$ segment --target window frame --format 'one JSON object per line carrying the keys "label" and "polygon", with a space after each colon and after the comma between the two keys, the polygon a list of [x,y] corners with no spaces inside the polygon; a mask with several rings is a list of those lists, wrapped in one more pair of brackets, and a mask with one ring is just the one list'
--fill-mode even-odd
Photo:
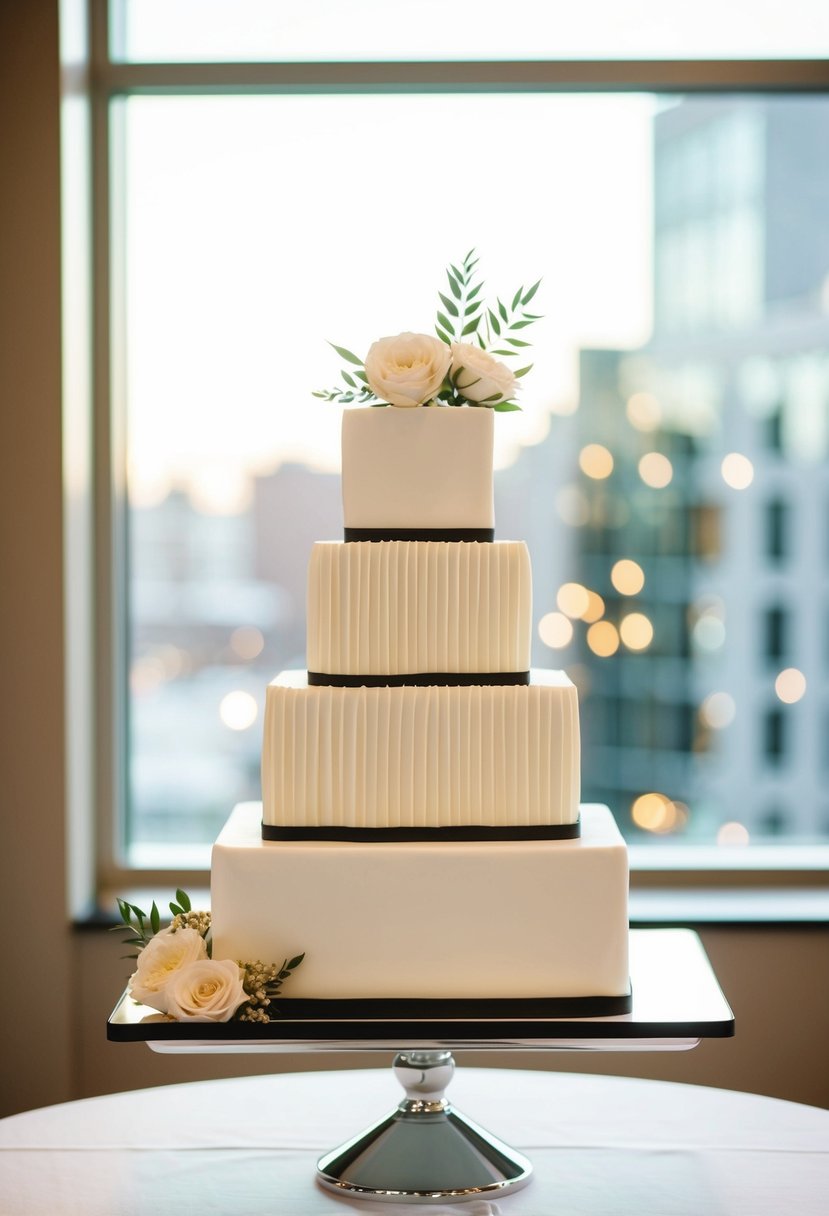
{"label": "window frame", "polygon": [[[121,63],[110,60],[108,0],[90,0],[88,15],[91,164],[90,198],[92,307],[91,311],[92,399],[89,423],[94,457],[90,493],[94,508],[89,543],[93,574],[94,622],[68,621],[68,635],[92,628],[94,639],[93,729],[86,732],[94,754],[85,758],[92,771],[96,878],[100,890],[168,887],[170,871],[128,868],[119,861],[119,836],[127,798],[127,515],[125,466],[124,326],[122,269],[110,253],[124,218],[113,183],[118,173],[117,98],[146,95],[295,94],[562,93],[763,94],[829,94],[829,60],[546,60],[542,61]],[[632,886],[646,888],[718,887],[739,888],[829,887],[829,846],[755,846],[741,850],[707,846],[630,846]],[[186,886],[204,886],[206,870],[177,868],[174,880]]]}

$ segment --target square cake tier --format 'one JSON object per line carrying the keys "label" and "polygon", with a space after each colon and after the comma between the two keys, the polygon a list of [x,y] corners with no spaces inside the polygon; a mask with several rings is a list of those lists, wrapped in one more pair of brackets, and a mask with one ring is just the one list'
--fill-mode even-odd
{"label": "square cake tier", "polygon": [[290,998],[380,998],[482,999],[619,996],[628,990],[628,863],[626,846],[607,807],[581,807],[582,833],[579,839],[555,841],[400,843],[279,842],[260,839],[261,804],[247,803],[236,807],[212,850],[213,957],[277,962],[303,951],[307,957],[290,981]]}

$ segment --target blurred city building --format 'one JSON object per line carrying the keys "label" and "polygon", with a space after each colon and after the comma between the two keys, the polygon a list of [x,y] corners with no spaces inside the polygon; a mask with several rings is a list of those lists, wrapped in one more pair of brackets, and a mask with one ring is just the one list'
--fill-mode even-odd
{"label": "blurred city building", "polygon": [[[607,621],[621,631],[611,658],[600,656],[615,638],[581,633],[584,669],[585,795],[611,804],[630,829],[736,842],[786,834],[808,840],[829,831],[827,706],[822,698],[827,659],[829,383],[829,106],[821,99],[692,100],[659,112],[654,127],[654,329],[652,341],[636,352],[585,350],[581,356],[579,446],[600,445],[612,454],[613,470],[606,478],[588,467],[581,479],[587,521],[581,530],[579,580],[605,600]],[[641,591],[612,576],[615,562],[635,561],[645,575]]]}

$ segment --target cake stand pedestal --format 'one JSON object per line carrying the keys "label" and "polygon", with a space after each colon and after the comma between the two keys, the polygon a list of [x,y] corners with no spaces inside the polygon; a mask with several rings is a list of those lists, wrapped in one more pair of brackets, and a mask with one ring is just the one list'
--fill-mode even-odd
{"label": "cake stand pedestal", "polygon": [[441,1001],[438,1012],[396,1016],[347,1016],[340,1010],[308,1010],[308,1002],[294,1002],[295,1014],[290,1000],[280,1001],[281,1018],[270,1023],[183,1023],[147,1019],[147,1011],[124,994],[107,1022],[110,1041],[146,1041],[153,1050],[163,1053],[250,1053],[396,1051],[393,1068],[407,1095],[396,1109],[368,1129],[320,1158],[317,1175],[320,1186],[342,1195],[398,1203],[444,1203],[503,1195],[526,1185],[531,1178],[531,1162],[456,1112],[444,1095],[454,1068],[453,1052],[463,1050],[635,1051],[688,1050],[705,1038],[727,1038],[734,1034],[734,1019],[697,935],[689,930],[633,930],[630,935],[632,1010],[628,1013],[602,1017],[470,1016],[468,1008],[456,1015]]}

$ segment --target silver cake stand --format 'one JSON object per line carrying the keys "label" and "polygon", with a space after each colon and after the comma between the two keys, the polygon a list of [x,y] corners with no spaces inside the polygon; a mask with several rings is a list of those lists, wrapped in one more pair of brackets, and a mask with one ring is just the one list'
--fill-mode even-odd
{"label": "silver cake stand", "polygon": [[547,1017],[500,1010],[498,1016],[471,1016],[468,1007],[455,1013],[442,1002],[440,1012],[405,1016],[346,1016],[341,1012],[296,1016],[289,1011],[290,1001],[280,1003],[285,1015],[269,1024],[189,1024],[146,1020],[148,1011],[124,994],[107,1022],[110,1041],[145,1041],[155,1052],[176,1054],[395,1051],[393,1069],[406,1094],[397,1107],[369,1128],[318,1159],[317,1180],[322,1187],[337,1194],[390,1203],[441,1203],[500,1196],[523,1187],[531,1180],[532,1163],[454,1109],[445,1094],[454,1070],[453,1052],[462,1050],[637,1051],[672,1051],[692,1049],[704,1038],[726,1038],[734,1034],[734,1019],[697,935],[688,929],[634,930],[630,934],[632,1009],[630,1013],[597,1017]]}

